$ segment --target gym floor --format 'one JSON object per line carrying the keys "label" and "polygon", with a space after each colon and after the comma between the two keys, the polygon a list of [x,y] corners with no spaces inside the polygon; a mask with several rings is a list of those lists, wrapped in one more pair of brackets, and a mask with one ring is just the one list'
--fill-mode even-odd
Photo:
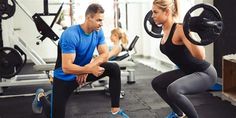
{"label": "gym floor", "polygon": [[[125,97],[121,101],[121,106],[127,113],[132,118],[164,118],[170,112],[170,108],[168,106],[154,91],[151,86],[151,80],[156,76],[162,73],[140,63],[136,63],[135,72],[136,83],[130,85],[126,83],[126,79],[122,77],[122,88],[125,92]],[[109,96],[105,95],[104,91],[91,91],[89,92],[84,92],[74,93],[71,97],[68,103],[67,107],[66,118],[108,118],[110,115],[110,100]],[[212,91],[208,91],[200,94],[188,96],[193,103],[198,113],[200,118],[236,118],[236,106],[233,106],[229,101],[224,101],[220,98],[212,95]],[[33,114],[31,108],[31,104],[34,97],[29,95],[28,97],[6,98],[0,98],[0,118],[47,118],[41,114],[39,115]],[[46,90],[50,90],[50,85],[38,85],[36,86],[12,87],[5,88],[4,94],[16,94],[28,92],[29,93],[34,92],[38,87],[42,87]],[[30,71],[32,69],[26,69],[24,72]]]}

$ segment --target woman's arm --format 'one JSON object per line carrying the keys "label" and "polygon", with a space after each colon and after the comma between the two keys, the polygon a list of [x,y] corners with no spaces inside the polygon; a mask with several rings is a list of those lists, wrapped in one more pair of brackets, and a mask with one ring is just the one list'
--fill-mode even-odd
{"label": "woman's arm", "polygon": [[118,56],[119,52],[120,53],[122,49],[121,45],[115,45],[113,46],[111,51],[109,51],[109,54],[108,58],[111,58],[113,56]]}
{"label": "woman's arm", "polygon": [[180,33],[180,37],[185,46],[186,46],[193,56],[199,59],[204,60],[205,58],[205,48],[202,46],[196,45],[191,43],[186,37],[183,31],[183,25],[182,25],[178,28],[180,28],[179,32],[180,31],[179,35]]}

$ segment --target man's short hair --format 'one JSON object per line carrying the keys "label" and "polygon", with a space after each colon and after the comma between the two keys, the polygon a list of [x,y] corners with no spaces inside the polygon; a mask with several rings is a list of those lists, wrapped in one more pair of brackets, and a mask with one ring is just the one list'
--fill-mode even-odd
{"label": "man's short hair", "polygon": [[104,10],[102,6],[98,4],[94,3],[92,4],[90,4],[87,9],[85,13],[85,16],[90,15],[92,15],[93,18],[94,14],[99,13],[104,13]]}

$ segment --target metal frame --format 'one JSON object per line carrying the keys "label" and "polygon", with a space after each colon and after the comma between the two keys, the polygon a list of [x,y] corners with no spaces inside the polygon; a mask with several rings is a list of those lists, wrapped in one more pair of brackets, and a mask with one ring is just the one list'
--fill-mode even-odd
{"label": "metal frame", "polygon": [[[33,74],[17,75],[9,79],[4,78],[0,78],[0,94],[3,94],[4,91],[3,91],[2,87],[17,86],[31,85],[46,84],[50,84],[49,79],[50,76],[53,69],[54,68],[50,68],[48,69],[41,72],[43,73],[39,74]],[[12,46],[16,45],[30,58],[35,65],[43,65],[47,66],[47,63],[32,49],[25,43],[17,33],[13,31],[13,35],[9,38],[11,43],[14,45]],[[30,14],[30,13],[24,6],[21,2],[14,0],[13,0],[24,12],[32,21],[34,21]],[[25,94],[20,94],[22,95],[16,95],[19,96],[25,96]],[[32,95],[34,94],[29,94]],[[8,95],[11,96],[13,95]],[[3,95],[2,97],[4,97]]]}

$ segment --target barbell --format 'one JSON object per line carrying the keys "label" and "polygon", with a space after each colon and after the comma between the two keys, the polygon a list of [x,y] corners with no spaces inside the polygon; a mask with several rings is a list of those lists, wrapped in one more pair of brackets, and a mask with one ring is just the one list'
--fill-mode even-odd
{"label": "barbell", "polygon": [[[194,6],[188,10],[184,18],[183,23],[183,27],[184,33],[187,39],[194,44],[199,45],[208,45],[216,41],[222,33],[223,27],[223,22],[221,14],[217,8],[209,4],[202,3]],[[155,38],[161,38],[163,37],[162,30],[162,26],[160,26],[156,25],[152,18],[152,11],[150,10],[146,15],[144,19],[144,28],[147,33],[151,36]]]}

